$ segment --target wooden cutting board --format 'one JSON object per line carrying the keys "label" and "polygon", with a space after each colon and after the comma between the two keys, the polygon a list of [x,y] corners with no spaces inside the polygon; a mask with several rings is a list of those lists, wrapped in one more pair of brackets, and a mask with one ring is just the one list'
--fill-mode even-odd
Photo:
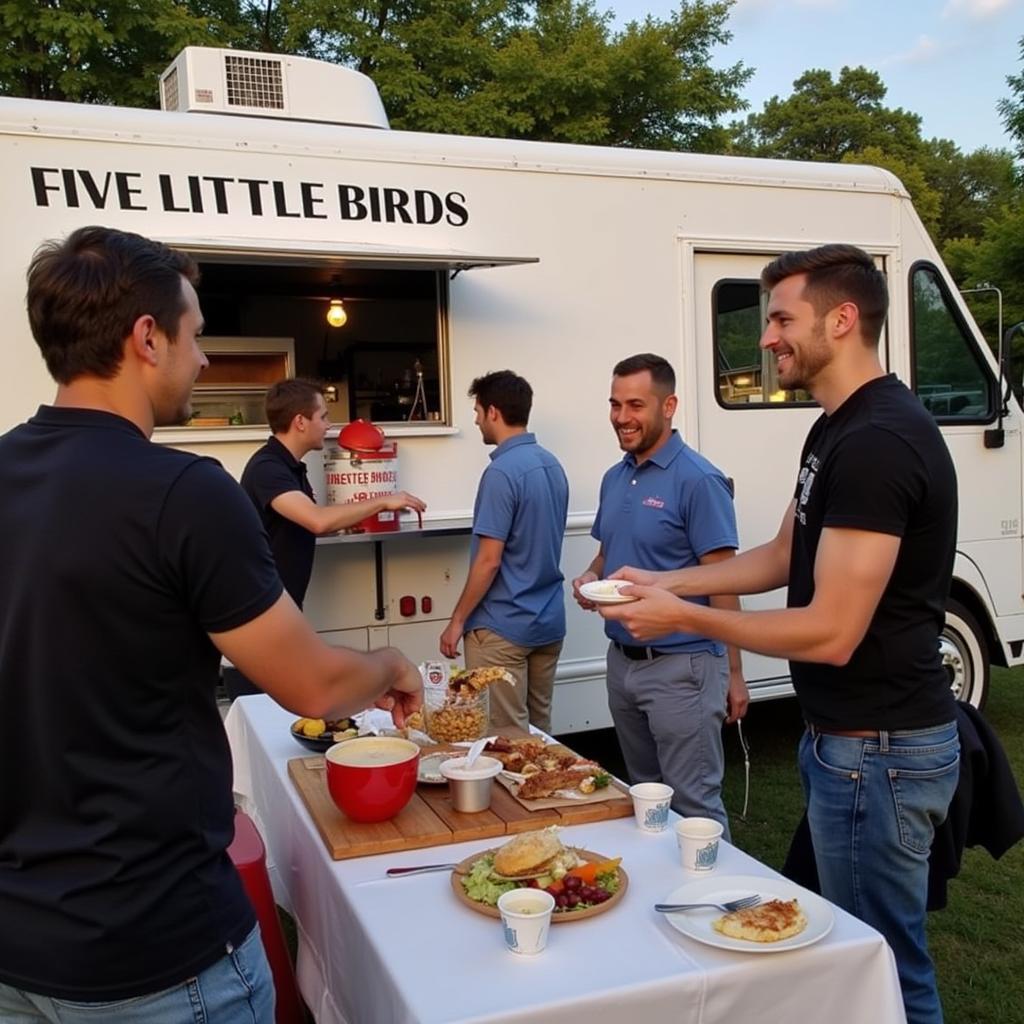
{"label": "wooden cutting board", "polygon": [[472,814],[457,812],[452,806],[446,786],[421,784],[405,809],[393,819],[378,823],[359,823],[351,821],[333,804],[326,786],[326,771],[323,756],[309,756],[288,760],[288,770],[333,860],[415,849],[517,833],[556,824],[570,825],[628,816],[634,813],[629,799],[531,810],[523,806],[502,786],[494,785],[490,810]]}

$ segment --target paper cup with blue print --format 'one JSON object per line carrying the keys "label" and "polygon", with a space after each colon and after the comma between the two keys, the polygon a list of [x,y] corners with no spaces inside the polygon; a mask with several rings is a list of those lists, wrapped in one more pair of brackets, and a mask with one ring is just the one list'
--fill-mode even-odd
{"label": "paper cup with blue print", "polygon": [[704,817],[689,817],[678,821],[675,827],[682,865],[685,870],[696,872],[708,872],[714,870],[717,863],[719,844],[723,831],[722,824],[712,819]]}
{"label": "paper cup with blue print", "polygon": [[635,784],[630,787],[629,793],[633,801],[636,822],[641,831],[652,834],[663,832],[667,826],[671,799],[673,794],[672,788],[666,784],[648,782]]}
{"label": "paper cup with blue print", "polygon": [[510,951],[519,955],[536,955],[543,951],[546,946],[555,901],[553,896],[545,890],[529,888],[518,888],[502,894],[498,899],[497,906],[500,913],[506,946]]}

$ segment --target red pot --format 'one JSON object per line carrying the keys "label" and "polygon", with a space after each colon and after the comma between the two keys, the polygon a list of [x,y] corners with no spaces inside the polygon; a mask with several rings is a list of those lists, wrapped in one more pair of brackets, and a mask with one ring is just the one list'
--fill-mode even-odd
{"label": "red pot", "polygon": [[345,741],[332,746],[325,752],[327,785],[333,802],[351,820],[359,822],[377,822],[393,818],[409,803],[416,788],[419,751],[417,744],[398,737],[379,737],[367,736]]}

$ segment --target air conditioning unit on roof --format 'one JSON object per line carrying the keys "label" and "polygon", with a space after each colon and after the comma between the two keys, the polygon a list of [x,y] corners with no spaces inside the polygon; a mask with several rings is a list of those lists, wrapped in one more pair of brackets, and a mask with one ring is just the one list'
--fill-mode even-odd
{"label": "air conditioning unit on roof", "polygon": [[205,47],[188,47],[181,51],[160,78],[161,106],[164,110],[229,114],[309,121],[388,129],[389,123],[376,87],[370,78],[354,70],[326,62],[301,57]]}

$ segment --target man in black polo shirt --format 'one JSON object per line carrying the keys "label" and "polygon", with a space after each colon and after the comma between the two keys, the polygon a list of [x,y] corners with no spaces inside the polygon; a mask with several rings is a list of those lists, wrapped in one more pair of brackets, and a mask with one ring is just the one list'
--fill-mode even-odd
{"label": "man in black polo shirt", "polygon": [[[424,501],[406,492],[328,507],[317,505],[302,458],[309,452],[322,449],[330,423],[328,407],[317,385],[303,379],[287,379],[270,386],[266,398],[266,416],[273,435],[248,461],[240,481],[258,511],[268,535],[272,553],[285,589],[301,609],[313,566],[316,537],[346,529],[383,510],[426,509]],[[235,668],[224,668],[225,689],[232,698],[261,691]]]}
{"label": "man in black polo shirt", "polygon": [[[877,928],[893,946],[909,1024],[941,1024],[942,1014],[924,929],[929,852],[936,825],[944,820],[959,772],[955,705],[937,647],[955,558],[958,490],[952,460],[934,420],[914,395],[881,365],[877,346],[889,301],[884,278],[868,254],[852,246],[832,245],[783,255],[765,268],[761,282],[769,290],[768,321],[760,346],[776,357],[780,388],[809,390],[824,410],[806,439],[795,493],[776,539],[724,563],[658,574],[627,569],[618,574],[637,583],[638,603],[601,608],[602,615],[622,621],[638,640],[684,628],[757,652],[790,659],[792,679],[809,729],[801,739],[799,758],[818,873],[824,895]],[[758,593],[788,584],[788,608],[776,611],[728,612],[676,599],[692,595]]]}
{"label": "man in black polo shirt", "polygon": [[422,500],[406,492],[333,506],[317,506],[302,460],[309,452],[323,450],[326,433],[330,425],[329,412],[320,389],[310,381],[289,378],[272,385],[266,396],[266,416],[273,435],[248,461],[241,478],[242,486],[256,507],[267,530],[273,555],[285,587],[297,605],[301,608],[312,570],[316,538],[348,528],[381,511],[411,509],[421,512],[427,508]]}
{"label": "man in black polo shirt", "polygon": [[205,358],[196,340],[203,322],[195,291],[196,269],[190,258],[140,237],[94,226],[39,249],[29,271],[28,308],[32,331],[58,387],[55,402],[0,439],[0,858],[0,1020],[96,1020],[104,1024],[193,1023],[198,1005],[209,1021],[271,1024],[273,988],[251,906],[226,851],[233,835],[231,760],[215,699],[219,656],[226,655],[291,711],[313,718],[351,714],[373,703],[392,708],[398,724],[421,703],[416,668],[393,649],[366,654],[324,646],[283,590],[259,520],[246,496],[216,462],[149,442],[154,426],[182,422],[190,413],[190,392]]}

